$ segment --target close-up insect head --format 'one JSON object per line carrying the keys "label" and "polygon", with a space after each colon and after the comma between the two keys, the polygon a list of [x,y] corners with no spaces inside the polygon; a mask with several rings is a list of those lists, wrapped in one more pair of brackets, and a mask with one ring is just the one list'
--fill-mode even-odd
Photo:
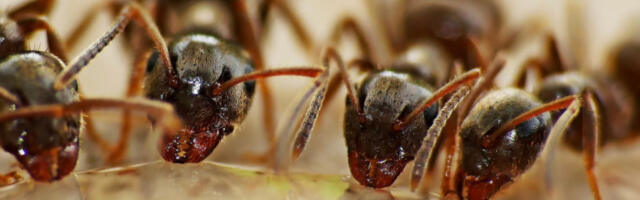
{"label": "close-up insect head", "polygon": [[0,2],[0,160],[0,199],[517,199],[637,199],[640,195],[640,141],[640,87],[636,85],[640,70],[640,2],[632,0],[597,1],[471,0],[118,0],[4,0]]}

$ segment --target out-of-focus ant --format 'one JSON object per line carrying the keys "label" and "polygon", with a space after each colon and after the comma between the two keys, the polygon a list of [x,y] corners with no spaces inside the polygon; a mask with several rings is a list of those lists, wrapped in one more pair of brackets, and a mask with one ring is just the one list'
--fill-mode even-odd
{"label": "out-of-focus ant", "polygon": [[[443,56],[462,61],[463,67],[485,66],[483,58],[491,58],[494,51],[504,45],[503,39],[511,37],[503,37],[502,25],[503,21],[500,9],[496,2],[490,0],[472,1],[465,0],[452,2],[446,1],[410,1],[381,1],[367,2],[369,7],[372,11],[373,20],[382,26],[380,30],[387,42],[385,46],[377,48],[390,48],[392,61],[397,61],[397,57],[408,52],[420,51],[426,47],[422,44],[429,44],[429,49],[436,48],[444,52]],[[352,30],[360,41],[360,48],[365,56],[370,55],[375,55],[374,51],[376,47],[361,41],[372,40],[372,35],[364,31],[359,23],[352,16],[347,16],[340,21],[332,33],[332,37],[334,41],[338,39],[343,30]],[[381,63],[381,58],[370,58],[375,63]]]}
{"label": "out-of-focus ant", "polygon": [[[157,1],[152,10],[158,17],[159,24],[166,26],[178,26],[181,30],[169,33],[183,32],[177,35],[167,35],[173,37],[172,42],[167,45],[147,10],[139,4],[132,2],[127,3],[121,10],[117,22],[94,46],[102,48],[126,27],[132,18],[143,28],[158,50],[142,58],[135,66],[128,92],[129,97],[137,95],[144,79],[144,94],[149,98],[171,103],[175,108],[177,113],[185,122],[183,129],[176,133],[163,136],[160,147],[161,156],[168,161],[180,163],[201,161],[209,155],[225,135],[231,134],[237,125],[245,119],[255,88],[255,80],[279,75],[316,77],[326,69],[319,68],[286,68],[265,70],[244,1],[234,0],[215,2],[212,6],[219,6],[216,11],[228,11],[231,21],[215,21],[213,26],[182,27],[182,24],[188,24],[188,18],[171,20],[162,14],[182,14],[180,9],[194,4],[194,2],[179,2]],[[82,66],[72,66],[60,75],[56,81],[57,89],[65,85],[80,71]],[[123,154],[127,139],[126,134],[122,135],[117,147],[112,150],[111,157],[117,158]],[[228,23],[233,23],[229,39],[218,35],[221,29],[229,29]],[[242,46],[235,43],[231,39],[241,40]],[[265,110],[270,114],[274,114],[269,110]],[[168,10],[155,10],[161,8]]]}
{"label": "out-of-focus ant", "polygon": [[[36,181],[49,182],[61,179],[71,172],[75,167],[78,157],[79,135],[83,127],[82,112],[94,109],[119,108],[128,110],[133,109],[147,112],[155,118],[165,130],[171,132],[177,130],[180,126],[180,119],[174,115],[172,107],[165,103],[146,100],[86,99],[81,99],[78,94],[78,86],[74,81],[58,90],[54,89],[54,82],[65,66],[64,60],[66,60],[62,46],[55,32],[43,16],[52,4],[46,3],[51,1],[33,1],[0,17],[0,86],[0,127],[3,131],[0,135],[0,143],[4,150],[12,154]],[[25,49],[26,43],[25,38],[37,30],[45,30],[47,34],[47,41],[52,53]],[[98,50],[90,48],[83,55],[70,64],[74,66],[83,66],[94,56],[85,56],[89,54],[95,55]],[[10,176],[16,173],[10,173],[4,176]],[[6,181],[8,177],[1,177]]]}

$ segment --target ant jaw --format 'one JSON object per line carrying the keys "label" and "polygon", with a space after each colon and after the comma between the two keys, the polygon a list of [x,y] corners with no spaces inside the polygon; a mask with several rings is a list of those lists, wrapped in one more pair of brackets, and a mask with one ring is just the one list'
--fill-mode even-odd
{"label": "ant jaw", "polygon": [[204,131],[198,132],[188,129],[183,129],[175,134],[165,134],[163,135],[160,147],[160,153],[163,159],[170,162],[177,163],[197,163],[207,158],[223,138],[223,134],[216,130],[210,132]]}
{"label": "ant jaw", "polygon": [[489,177],[481,177],[473,176],[469,175],[465,177],[462,195],[465,199],[489,199],[505,185],[513,181],[508,175],[500,174],[496,174]]}
{"label": "ant jaw", "polygon": [[350,151],[348,158],[350,170],[353,177],[355,179],[362,185],[369,187],[376,188],[381,188],[389,186],[392,184],[402,171],[408,161],[409,160],[401,160],[397,161],[392,159],[371,159],[365,158],[360,155],[354,151]]}
{"label": "ant jaw", "polygon": [[58,180],[69,174],[75,167],[78,156],[78,142],[74,142],[66,145],[66,146],[45,150],[38,152],[33,152],[19,153],[21,152],[25,152],[25,149],[20,149],[18,154],[14,154],[22,165],[29,173],[34,180],[40,182],[50,182]]}

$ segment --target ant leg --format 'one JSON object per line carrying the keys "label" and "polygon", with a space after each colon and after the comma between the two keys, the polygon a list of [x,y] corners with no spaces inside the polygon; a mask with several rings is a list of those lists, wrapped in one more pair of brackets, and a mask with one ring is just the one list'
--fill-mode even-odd
{"label": "ant leg", "polygon": [[83,112],[96,109],[107,109],[114,108],[129,109],[143,111],[147,113],[158,120],[161,127],[168,133],[172,133],[177,131],[182,127],[182,123],[179,117],[174,114],[173,107],[169,104],[163,102],[140,99],[128,99],[124,100],[116,99],[107,99],[98,98],[94,99],[86,99],[82,101],[66,104],[43,105],[31,106],[0,114],[0,122],[4,122],[21,118],[46,116],[53,117],[58,117],[75,113]]}
{"label": "ant leg", "polygon": [[[353,103],[358,113],[362,114],[358,99],[354,92],[355,91],[350,81],[341,57],[333,48],[328,48],[325,52],[323,58],[323,64],[327,67],[326,71],[317,78],[314,86],[307,91],[297,105],[289,118],[290,123],[283,131],[278,142],[274,167],[277,172],[286,170],[291,162],[297,159],[306,145],[318,115],[318,112],[322,105],[326,96],[326,92],[329,82],[327,81],[330,73],[329,69],[330,61],[333,60],[337,65],[342,75],[342,79],[348,90],[349,97]],[[301,127],[294,136],[290,130],[294,128],[296,120],[302,110],[302,106],[313,94],[313,99],[310,107],[305,114]]]}
{"label": "ant leg", "polygon": [[[325,71],[322,67],[299,67],[297,68],[282,68],[257,71],[238,77],[232,79],[215,88],[210,93],[214,95],[219,95],[227,89],[235,85],[246,81],[255,80],[263,80],[264,78],[276,76],[296,76],[317,77],[321,73]],[[275,151],[277,144],[274,132],[273,139],[269,141],[271,145],[270,146],[268,151],[261,155],[256,155],[250,153],[244,156],[249,160],[252,160],[260,162],[267,160],[268,156],[273,155],[273,151]]]}
{"label": "ant leg", "polygon": [[374,56],[372,51],[370,42],[371,36],[366,34],[363,30],[361,25],[357,23],[353,17],[345,17],[339,21],[337,25],[333,28],[330,35],[330,39],[332,44],[337,44],[340,40],[344,32],[351,31],[355,35],[359,49],[362,53],[366,60],[372,60],[373,63],[378,63]]}
{"label": "ant leg", "polygon": [[471,67],[473,68],[478,67],[484,71],[486,71],[488,67],[487,65],[487,61],[484,57],[480,51],[479,47],[477,46],[477,42],[475,38],[468,36],[464,38],[464,48],[466,52],[463,53],[464,57],[460,58],[461,60],[462,58],[464,65],[465,63],[465,69],[469,69],[467,68]]}
{"label": "ant leg", "polygon": [[6,88],[0,87],[0,98],[14,104],[20,104],[20,101],[18,97],[10,92]]}
{"label": "ant leg", "polygon": [[299,41],[306,50],[310,53],[314,46],[309,35],[303,27],[301,21],[299,17],[295,15],[293,11],[287,2],[282,2],[285,0],[267,0],[262,2],[259,6],[260,18],[261,28],[260,33],[266,33],[270,27],[267,23],[267,19],[269,15],[272,8],[277,8],[292,28]]}
{"label": "ant leg", "polygon": [[[122,123],[118,140],[116,144],[112,149],[107,157],[107,162],[114,164],[118,163],[122,161],[124,156],[127,151],[132,127],[131,120],[132,114],[130,110],[124,110],[122,117]],[[129,81],[129,85],[126,94],[126,98],[129,98],[139,96],[142,91],[142,86],[144,79],[145,72],[147,61],[153,51],[149,51],[141,57],[137,59],[134,69],[132,73]]]}
{"label": "ant leg", "polygon": [[437,116],[434,120],[433,125],[429,128],[420,148],[417,152],[411,179],[411,189],[414,190],[418,186],[426,168],[425,163],[432,156],[434,149],[434,144],[438,138],[443,128],[458,105],[468,94],[470,90],[470,84],[479,78],[481,74],[479,69],[475,69],[461,75],[461,76],[443,86],[434,93],[434,95],[422,102],[420,106],[413,110],[410,114],[403,118],[396,121],[394,125],[394,129],[401,130],[406,122],[410,121],[417,115],[446,95],[454,91],[456,91],[440,110]]}
{"label": "ant leg", "polygon": [[130,1],[121,11],[117,20],[117,21],[110,30],[106,33],[88,49],[71,63],[57,78],[54,84],[54,88],[59,90],[72,81],[77,74],[84,67],[107,45],[127,26],[132,19],[142,26],[153,41],[157,50],[159,51],[167,69],[170,82],[172,86],[177,84],[173,67],[169,57],[169,54],[166,43],[147,11],[143,7],[138,4]]}
{"label": "ant leg", "polygon": [[[93,122],[93,118],[92,118],[90,113],[89,112],[85,112],[83,116],[83,119],[85,122],[86,133],[90,140],[94,141],[102,152],[109,152],[111,148],[111,147],[107,141],[98,134],[96,130],[95,125]],[[84,95],[79,89],[78,92],[80,97],[80,101],[84,101],[85,99]]]}
{"label": "ant leg", "polygon": [[59,39],[57,34],[48,21],[45,17],[36,15],[22,15],[16,21],[21,30],[25,35],[29,35],[40,29],[44,29],[46,33],[48,47],[50,52],[60,58],[63,62],[67,62],[67,57],[63,46]]}
{"label": "ant leg", "polygon": [[[240,34],[240,39],[243,45],[247,50],[252,58],[258,71],[265,69],[263,58],[255,33],[253,25],[248,14],[244,0],[236,0],[231,3],[234,10],[233,14],[234,20],[237,24],[234,31]],[[273,95],[265,80],[259,79],[257,82],[259,89],[262,93],[263,97],[263,122],[266,130],[265,133],[270,146],[272,149],[276,144],[275,112],[273,106]]]}
{"label": "ant leg", "polygon": [[504,68],[505,64],[505,60],[499,60],[491,66],[483,75],[483,78],[479,82],[477,88],[474,88],[470,93],[465,99],[461,105],[459,117],[463,119],[459,119],[460,123],[464,119],[472,108],[473,104],[482,93],[490,89],[494,85],[494,81],[500,71]]}
{"label": "ant leg", "polygon": [[599,110],[596,103],[597,100],[594,97],[592,91],[586,91],[583,95],[584,100],[583,119],[583,131],[585,131],[583,135],[583,151],[586,173],[588,181],[594,197],[594,199],[599,200],[601,199],[600,192],[596,177],[594,170],[595,164],[595,157],[596,155],[600,131],[600,123]]}
{"label": "ant leg", "polygon": [[31,15],[33,14],[38,15],[48,15],[56,2],[56,0],[34,0],[10,12],[9,12],[8,16],[12,19],[16,19],[21,18],[24,14]]}
{"label": "ant leg", "polygon": [[[342,76],[331,76],[329,81],[328,83],[327,90],[325,98],[327,99],[327,104],[330,104],[334,97],[337,93],[339,88],[340,88],[340,81],[342,81]],[[357,59],[350,61],[346,68],[358,67],[359,71],[371,71],[376,69],[376,68],[369,60],[363,59]],[[326,110],[321,110],[319,115],[323,115],[324,111]]]}
{"label": "ant leg", "polygon": [[560,50],[559,47],[558,43],[556,39],[552,34],[548,34],[546,37],[547,49],[549,55],[549,60],[547,65],[550,65],[546,68],[550,68],[549,70],[553,72],[562,72],[571,70],[567,65],[565,60],[564,60]]}

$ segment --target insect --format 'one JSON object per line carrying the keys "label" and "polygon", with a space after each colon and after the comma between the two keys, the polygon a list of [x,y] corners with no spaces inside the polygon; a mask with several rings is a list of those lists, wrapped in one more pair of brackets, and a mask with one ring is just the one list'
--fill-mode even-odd
{"label": "insect", "polygon": [[[117,22],[94,46],[103,47],[125,28],[130,20],[135,20],[146,32],[157,50],[136,65],[129,90],[132,96],[137,95],[144,79],[144,95],[149,98],[168,102],[174,106],[178,115],[186,122],[184,127],[175,134],[164,135],[161,140],[160,153],[165,160],[178,163],[200,162],[209,155],[225,135],[231,134],[239,123],[245,119],[255,88],[255,80],[273,76],[292,75],[314,77],[322,73],[325,69],[316,67],[285,68],[269,70],[263,70],[263,65],[247,15],[244,1],[223,1],[224,5],[233,10],[234,28],[240,35],[243,47],[216,34],[216,30],[208,31],[206,27],[195,30],[184,27],[184,33],[173,36],[172,42],[167,45],[146,9],[134,2],[127,3],[121,10]],[[61,86],[70,81],[80,71],[82,66],[66,68],[56,81],[57,86]],[[165,2],[166,9],[180,8],[181,4],[175,5]],[[123,149],[116,149],[115,155],[122,154]],[[121,138],[120,144],[127,139]],[[249,53],[243,51],[245,46]]]}
{"label": "insect", "polygon": [[[333,49],[329,48],[323,57],[324,65],[328,66],[330,61],[334,61],[339,68],[342,80],[346,86],[348,93],[346,104],[347,108],[345,114],[344,135],[347,143],[349,166],[353,177],[361,184],[369,187],[382,188],[391,185],[409,161],[413,160],[427,132],[439,132],[446,121],[457,105],[470,90],[470,85],[479,77],[480,73],[479,69],[472,70],[464,74],[435,91],[427,83],[427,79],[414,68],[392,67],[388,69],[371,71],[363,81],[353,87],[341,58]],[[297,159],[306,144],[325,95],[326,85],[317,91],[297,133],[292,137],[289,130],[292,126],[285,130],[278,146],[276,161],[276,170],[284,170],[291,161]],[[438,100],[453,91],[457,91],[438,112]]]}
{"label": "insect", "polygon": [[[379,188],[391,185],[409,161],[413,160],[429,127],[441,130],[443,125],[434,122],[436,116],[442,116],[440,123],[445,122],[464,95],[460,93],[450,104],[442,106],[443,114],[437,115],[439,105],[435,102],[446,93],[452,92],[459,87],[468,87],[480,73],[476,70],[471,71],[460,79],[451,83],[432,93],[434,86],[443,86],[446,82],[446,77],[451,76],[454,60],[468,62],[467,66],[480,64],[483,68],[485,61],[470,35],[464,34],[451,41],[433,39],[434,35],[423,34],[422,40],[411,38],[411,47],[398,48],[392,66],[386,69],[375,69],[374,63],[379,64],[371,49],[370,38],[353,19],[348,17],[338,23],[332,34],[332,42],[336,43],[343,31],[352,31],[356,36],[364,58],[352,61],[348,66],[368,70],[367,76],[356,89],[352,87],[341,59],[334,50],[327,50],[323,63],[326,67],[331,59],[337,62],[341,76],[331,77],[326,90],[326,101],[331,100],[337,89],[340,81],[344,82],[348,91],[347,112],[345,116],[345,138],[347,142],[350,169],[355,179],[364,186]],[[303,149],[316,118],[318,110],[308,110],[300,128],[295,137],[284,135],[277,146],[281,148],[277,153],[276,168],[286,168],[290,160],[296,160]],[[312,108],[319,109],[325,96],[325,88],[319,90],[312,102]],[[461,48],[466,48],[464,58],[446,48],[444,44],[457,45]],[[456,14],[458,10],[452,11],[445,5],[443,9],[439,4],[433,8],[447,10],[446,14]],[[293,146],[290,159],[287,155],[286,147]],[[435,27],[441,26],[440,21],[435,20],[430,22]],[[428,102],[420,102],[432,95],[435,100]],[[415,119],[422,124],[411,121],[411,125],[398,125]],[[438,42],[424,41],[425,37]],[[424,115],[416,118],[422,110]],[[376,134],[383,131],[390,134]],[[408,117],[412,109],[416,110]],[[357,115],[370,116],[365,118]],[[293,140],[287,144],[287,139]],[[391,130],[388,126],[395,126]],[[419,103],[428,103],[423,106]],[[289,130],[282,133],[288,134]]]}
{"label": "insect", "polygon": [[[458,149],[460,158],[453,180],[453,184],[448,183],[442,189],[443,196],[470,199],[488,199],[530,168],[544,148],[552,147],[551,137],[562,134],[568,125],[580,110],[582,102],[581,97],[575,95],[554,101],[543,105],[536,97],[522,90],[511,88],[505,88],[488,92],[484,97],[478,100],[462,122],[459,133],[460,139],[460,145]],[[567,108],[558,121],[552,126],[550,115],[546,112],[563,108]],[[413,168],[412,181],[418,181],[424,169],[420,164]],[[428,154],[424,157],[432,156]],[[450,184],[454,186],[446,187]]]}
{"label": "insect", "polygon": [[[397,56],[414,48],[416,44],[428,43],[444,50],[444,56],[461,61],[464,67],[486,66],[482,58],[491,58],[492,52],[503,46],[504,35],[502,31],[502,17],[499,6],[492,0],[470,1],[465,1],[452,2],[444,1],[402,1],[384,2],[380,1],[368,2],[372,8],[371,14],[375,22],[381,25],[380,31],[385,36],[386,48],[390,48],[393,62]],[[352,17],[345,17],[339,23],[332,35],[334,41],[338,39],[342,29],[355,31],[359,41],[371,40],[372,36],[363,30],[356,20]],[[364,55],[373,55],[375,46],[367,45],[361,42],[360,48]],[[373,63],[379,63],[383,60],[373,57]]]}
{"label": "insect", "polygon": [[[528,78],[539,79],[532,82],[537,82],[534,92],[542,101],[547,102],[571,95],[579,94],[589,91],[593,94],[594,115],[598,116],[597,126],[591,127],[582,120],[578,120],[570,125],[563,140],[571,149],[583,153],[585,157],[585,164],[587,168],[588,179],[595,196],[599,199],[599,191],[593,169],[595,165],[595,156],[597,148],[606,144],[624,140],[634,136],[632,121],[633,119],[634,104],[624,85],[614,78],[571,69],[562,58],[556,41],[553,36],[547,36],[547,50],[551,56],[546,61],[529,63]],[[553,111],[552,116],[553,120],[557,120],[559,113]],[[577,119],[583,119],[587,113],[579,113]],[[594,133],[590,133],[590,129],[596,129]],[[597,138],[588,138],[593,136]]]}
{"label": "insect", "polygon": [[[180,120],[173,113],[172,108],[168,104],[145,100],[91,99],[79,99],[77,83],[73,82],[58,90],[53,87],[56,76],[63,70],[65,57],[58,39],[57,35],[43,15],[47,9],[41,6],[51,6],[41,1],[34,1],[7,14],[0,17],[0,96],[0,127],[2,131],[0,142],[4,150],[13,155],[34,180],[44,182],[49,182],[61,179],[71,172],[75,167],[78,157],[79,134],[82,130],[83,123],[81,116],[82,112],[94,109],[116,108],[144,111],[152,115],[158,122],[162,130],[169,131],[177,130],[180,125]],[[54,51],[50,52],[26,50],[25,38],[37,30],[46,30],[48,46]],[[71,65],[83,65],[88,62],[87,57],[79,57]],[[92,53],[95,49],[89,49],[86,53]]]}

